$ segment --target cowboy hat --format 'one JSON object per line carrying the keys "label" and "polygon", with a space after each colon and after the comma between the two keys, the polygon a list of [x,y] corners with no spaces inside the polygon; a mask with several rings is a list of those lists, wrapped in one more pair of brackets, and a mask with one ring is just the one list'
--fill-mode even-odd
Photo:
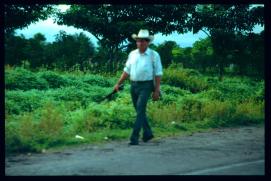
{"label": "cowboy hat", "polygon": [[134,40],[139,39],[149,39],[151,43],[152,40],[153,42],[154,36],[150,35],[149,36],[149,31],[145,29],[141,29],[138,34],[139,35],[133,34],[132,33],[132,37]]}

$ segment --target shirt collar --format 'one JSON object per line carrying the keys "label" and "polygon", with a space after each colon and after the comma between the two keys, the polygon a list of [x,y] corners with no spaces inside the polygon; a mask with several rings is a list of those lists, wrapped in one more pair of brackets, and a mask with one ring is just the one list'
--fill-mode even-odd
{"label": "shirt collar", "polygon": [[[150,50],[148,46],[146,50],[143,54],[145,55],[149,55],[150,54]],[[137,50],[140,55],[139,49],[137,49]]]}

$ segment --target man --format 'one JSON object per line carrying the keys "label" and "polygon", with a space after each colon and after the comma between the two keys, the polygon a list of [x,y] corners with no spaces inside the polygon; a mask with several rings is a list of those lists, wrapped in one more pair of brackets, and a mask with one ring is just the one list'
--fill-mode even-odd
{"label": "man", "polygon": [[128,59],[125,65],[124,71],[121,76],[118,82],[114,87],[114,90],[119,91],[119,85],[130,75],[131,85],[131,91],[130,89],[133,104],[135,108],[137,114],[132,133],[130,139],[130,145],[138,145],[139,134],[142,126],[143,128],[143,141],[146,142],[154,137],[146,116],[146,109],[148,100],[152,92],[152,99],[155,101],[159,99],[160,93],[160,81],[162,74],[162,67],[160,57],[158,53],[148,47],[150,43],[155,37],[149,35],[149,31],[147,30],[141,29],[137,35],[133,33],[132,38],[136,40],[137,49],[130,52]]}

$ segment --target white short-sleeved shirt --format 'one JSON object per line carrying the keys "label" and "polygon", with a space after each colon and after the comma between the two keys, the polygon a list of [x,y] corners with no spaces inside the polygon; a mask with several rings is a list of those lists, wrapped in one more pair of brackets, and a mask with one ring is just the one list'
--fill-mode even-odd
{"label": "white short-sleeved shirt", "polygon": [[[152,74],[155,74],[155,76],[162,76],[163,72],[162,71],[162,66],[160,56],[157,52],[149,48],[148,47],[146,51],[145,52],[141,54],[138,49],[131,51],[129,55],[126,63],[124,69],[124,71],[130,75],[130,79],[133,81],[142,81],[153,80],[154,75]],[[154,71],[153,69],[154,66]]]}

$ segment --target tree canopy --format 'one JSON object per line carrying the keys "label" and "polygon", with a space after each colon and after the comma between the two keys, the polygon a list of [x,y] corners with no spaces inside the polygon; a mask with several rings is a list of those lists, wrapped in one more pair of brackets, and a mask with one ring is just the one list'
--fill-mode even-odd
{"label": "tree canopy", "polygon": [[[155,4],[151,5],[144,5],[140,4],[132,5],[119,5],[103,4],[99,5],[72,5],[69,10],[64,13],[57,13],[54,20],[59,24],[64,24],[85,30],[93,34],[98,40],[101,46],[107,53],[107,58],[108,62],[117,61],[115,54],[124,48],[123,43],[129,44],[125,46],[131,49],[133,41],[131,37],[131,33],[137,33],[142,28],[147,28],[154,34],[159,32],[166,35],[175,31],[181,34],[190,31],[196,33],[201,30],[208,34],[210,36],[212,36],[212,42],[216,48],[214,50],[214,54],[219,54],[221,53],[220,49],[223,49],[229,41],[224,43],[220,43],[218,47],[214,42],[221,42],[222,38],[225,42],[227,38],[219,35],[229,34],[236,32],[251,32],[256,23],[257,24],[263,25],[263,7],[253,7],[249,4],[223,5],[218,4],[202,5],[191,4],[171,5],[159,5]],[[218,64],[222,69],[224,64],[220,61],[218,61]]]}
{"label": "tree canopy", "polygon": [[[107,71],[111,71],[117,69],[119,64],[123,64],[129,52],[136,47],[135,43],[131,36],[133,34],[144,28],[149,29],[151,34],[161,33],[167,35],[175,31],[180,34],[192,31],[194,33],[202,31],[209,35],[207,39],[195,43],[192,48],[179,48],[175,42],[168,41],[158,46],[151,44],[151,46],[158,51],[161,57],[163,65],[167,67],[173,62],[181,62],[185,66],[198,68],[204,71],[210,66],[217,67],[222,78],[224,69],[231,64],[239,65],[240,73],[247,71],[246,65],[257,67],[255,63],[259,57],[262,57],[263,41],[263,31],[260,36],[251,32],[255,25],[264,25],[264,7],[248,4],[171,4],[167,5],[151,4],[143,4],[117,5],[107,4],[85,5],[74,4],[65,12],[56,11],[55,5],[10,5],[5,5],[5,31],[6,39],[5,46],[10,48],[6,61],[17,65],[21,60],[30,59],[33,66],[37,66],[46,62],[53,64],[56,60],[55,64],[72,66],[75,62],[81,64],[91,59],[95,64],[108,65]],[[82,35],[70,36],[63,32],[58,35],[54,43],[46,45],[45,38],[42,34],[37,34],[34,38],[27,40],[23,37],[16,37],[10,34],[16,29],[26,27],[31,23],[48,17],[53,16],[55,21],[60,25],[66,25],[85,30],[89,32],[97,38],[99,47],[95,53],[94,48],[89,39]],[[248,56],[255,50],[257,57],[253,59]],[[24,48],[12,54],[12,51],[15,51],[17,46]],[[263,66],[262,60],[258,67],[259,71]]]}
{"label": "tree canopy", "polygon": [[149,28],[152,34],[160,32],[166,34],[170,34],[173,30],[182,33],[192,29],[186,26],[187,19],[189,19],[189,12],[193,10],[193,6],[189,5],[123,5],[116,5],[104,4],[102,5],[72,5],[69,10],[64,13],[57,13],[56,20],[58,24],[64,24],[85,30],[93,34],[98,40],[104,49],[108,50],[108,56],[107,58],[109,62],[115,61],[115,53],[124,48],[123,43],[134,42],[130,35],[137,32],[142,28]]}
{"label": "tree canopy", "polygon": [[55,10],[54,6],[52,5],[47,5],[33,4],[27,5],[9,4],[5,4],[4,7],[4,15],[5,33],[10,33],[12,32],[16,29],[23,28],[29,25],[34,22],[38,21],[39,20],[44,20],[48,18],[48,16],[52,14]]}

